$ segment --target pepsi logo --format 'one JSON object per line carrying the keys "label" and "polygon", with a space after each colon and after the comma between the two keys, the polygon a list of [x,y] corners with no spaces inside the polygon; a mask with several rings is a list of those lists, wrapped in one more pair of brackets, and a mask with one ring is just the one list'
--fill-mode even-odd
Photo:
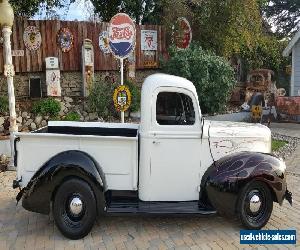
{"label": "pepsi logo", "polygon": [[135,44],[135,25],[131,18],[126,14],[122,13],[120,13],[116,15],[111,19],[108,32],[109,32],[109,45],[113,54],[117,57],[124,58],[128,57],[130,53],[134,48]]}

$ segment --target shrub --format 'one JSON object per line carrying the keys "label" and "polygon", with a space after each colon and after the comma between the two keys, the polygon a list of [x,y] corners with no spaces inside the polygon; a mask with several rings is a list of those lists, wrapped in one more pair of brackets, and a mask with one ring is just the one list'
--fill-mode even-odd
{"label": "shrub", "polygon": [[102,81],[98,81],[100,82],[95,82],[93,86],[87,99],[90,110],[94,112],[97,112],[100,117],[106,118],[110,116],[117,116],[117,113],[114,108],[113,99],[113,94],[114,88],[118,85],[115,83],[108,82]]}
{"label": "shrub", "polygon": [[1,114],[8,112],[9,110],[9,105],[8,98],[5,96],[0,96],[0,113],[3,113]]}
{"label": "shrub", "polygon": [[44,116],[57,117],[61,109],[61,107],[60,102],[56,100],[51,98],[46,98],[48,99],[42,99],[34,103],[32,108],[32,112],[35,114],[39,114]]}
{"label": "shrub", "polygon": [[[99,116],[104,118],[111,117],[117,117],[119,113],[115,110],[113,101],[113,97],[114,89],[119,86],[118,83],[114,83],[109,81],[98,81],[100,82],[95,82],[93,87],[91,90],[89,95],[87,99],[89,107],[93,112],[97,112]],[[125,81],[124,83],[129,89],[131,93],[132,97],[132,101],[128,111],[133,112],[138,111],[140,108],[141,91],[139,86],[135,82],[131,81]]]}
{"label": "shrub", "polygon": [[64,121],[80,121],[80,115],[76,112],[70,112],[64,117]]}
{"label": "shrub", "polygon": [[193,44],[187,49],[183,50],[179,50],[174,47],[170,47],[169,53],[170,57],[168,61],[162,62],[162,68],[164,72],[186,78],[191,81],[192,81],[196,88],[198,94],[200,107],[203,113],[212,113],[222,111],[225,107],[235,82],[233,69],[225,59],[216,55],[212,52],[204,51],[198,44]]}
{"label": "shrub", "polygon": [[140,110],[141,93],[141,89],[140,88],[135,82],[131,81],[125,81],[124,83],[129,89],[131,93],[132,99],[131,104],[129,108],[129,112],[135,112]]}

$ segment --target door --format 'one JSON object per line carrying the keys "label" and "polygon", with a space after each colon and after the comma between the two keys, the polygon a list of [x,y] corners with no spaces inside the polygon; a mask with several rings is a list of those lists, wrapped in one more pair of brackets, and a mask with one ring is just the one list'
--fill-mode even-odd
{"label": "door", "polygon": [[148,144],[150,149],[150,180],[149,182],[150,186],[148,190],[150,200],[155,201],[186,201],[199,199],[199,187],[202,175],[200,158],[201,156],[201,131],[200,118],[198,104],[193,94],[186,90],[177,88],[173,91],[161,88],[155,93],[156,97],[156,102],[153,106],[152,119],[152,130],[150,134],[150,143]]}

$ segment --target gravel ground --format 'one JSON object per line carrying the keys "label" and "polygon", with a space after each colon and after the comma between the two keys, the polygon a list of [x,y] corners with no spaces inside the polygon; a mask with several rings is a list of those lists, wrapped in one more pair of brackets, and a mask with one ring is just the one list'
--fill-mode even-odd
{"label": "gravel ground", "polygon": [[277,156],[282,158],[285,159],[292,154],[295,150],[297,146],[300,142],[300,139],[298,138],[288,136],[272,132],[272,139],[287,141],[288,143],[284,146],[280,148],[277,151],[271,152]]}

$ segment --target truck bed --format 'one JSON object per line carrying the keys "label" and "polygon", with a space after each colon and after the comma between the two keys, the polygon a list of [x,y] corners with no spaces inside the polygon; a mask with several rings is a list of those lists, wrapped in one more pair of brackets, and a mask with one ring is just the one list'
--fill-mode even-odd
{"label": "truck bed", "polygon": [[17,169],[18,179],[22,178],[21,187],[26,186],[30,179],[39,168],[51,158],[61,152],[71,150],[79,150],[85,152],[93,157],[99,164],[102,168],[106,178],[108,189],[113,190],[137,190],[138,156],[138,129],[139,125],[135,124],[102,123],[98,122],[85,123],[80,122],[49,122],[48,127],[29,133],[16,133],[15,136],[21,139],[16,145],[17,155]]}

